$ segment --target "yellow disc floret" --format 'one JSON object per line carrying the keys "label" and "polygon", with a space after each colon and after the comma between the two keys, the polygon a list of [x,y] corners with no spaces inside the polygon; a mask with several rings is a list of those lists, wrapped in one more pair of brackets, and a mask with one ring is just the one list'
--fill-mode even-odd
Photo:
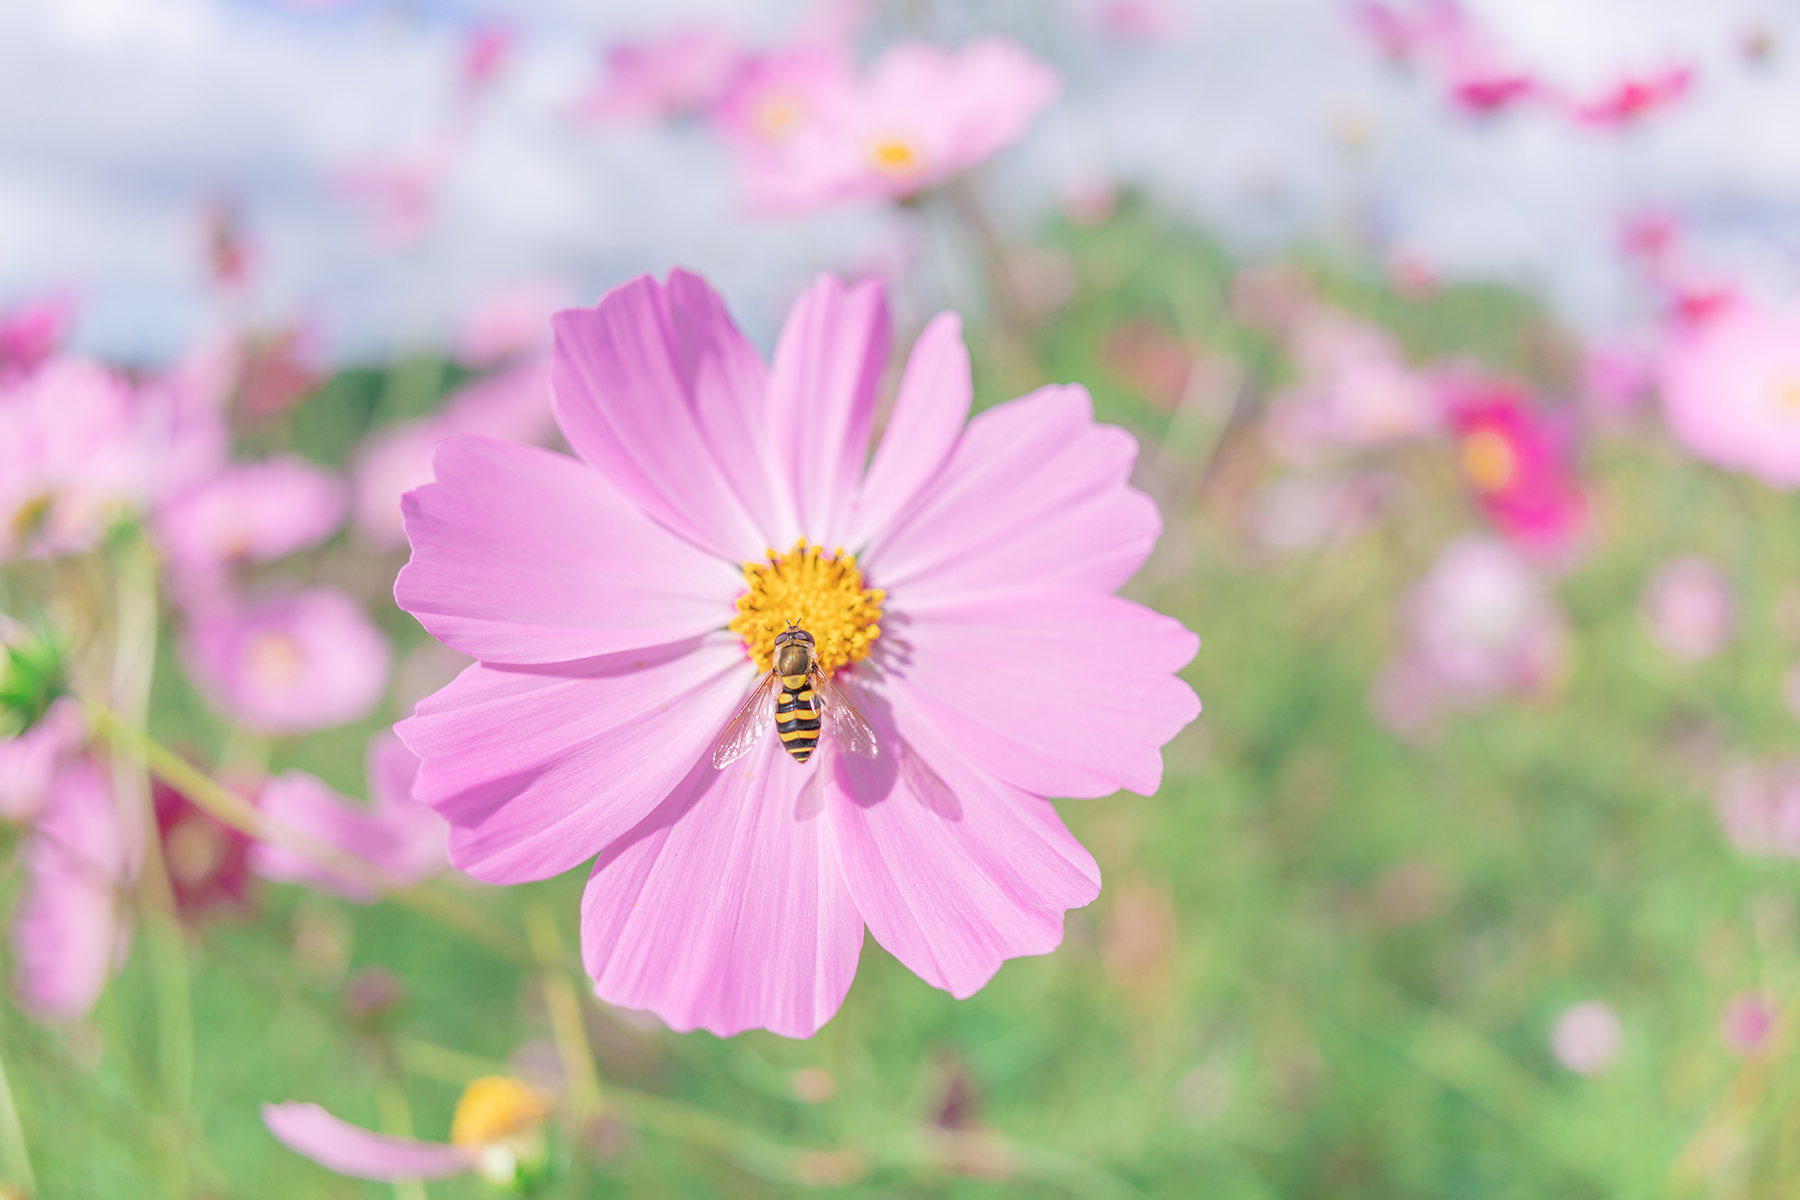
{"label": "yellow disc floret", "polygon": [[491,1145],[530,1131],[542,1122],[550,1107],[545,1097],[523,1083],[507,1077],[491,1076],[476,1079],[468,1085],[458,1103],[453,1117],[451,1140],[454,1145],[475,1147]]}
{"label": "yellow disc floret", "polygon": [[1461,458],[1465,474],[1477,490],[1487,494],[1505,489],[1512,481],[1517,467],[1516,457],[1510,444],[1502,435],[1490,429],[1480,429],[1467,436],[1462,443]]}
{"label": "yellow disc floret", "polygon": [[766,562],[746,562],[744,572],[749,591],[736,600],[737,613],[727,628],[740,635],[759,670],[771,670],[774,641],[792,622],[813,636],[819,668],[828,675],[849,664],[867,658],[878,635],[883,590],[865,588],[854,555],[846,555],[840,546],[832,556],[801,538],[786,555],[769,549]]}

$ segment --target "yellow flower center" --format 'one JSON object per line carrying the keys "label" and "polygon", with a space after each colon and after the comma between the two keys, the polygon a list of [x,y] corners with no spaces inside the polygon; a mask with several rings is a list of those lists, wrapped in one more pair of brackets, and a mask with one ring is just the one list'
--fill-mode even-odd
{"label": "yellow flower center", "polygon": [[753,125],[763,139],[770,142],[781,142],[792,136],[805,121],[806,109],[799,99],[790,94],[776,92],[762,98],[755,106]]}
{"label": "yellow flower center", "polygon": [[272,691],[281,691],[292,687],[301,677],[305,663],[305,655],[297,641],[287,634],[278,632],[263,632],[251,641],[245,652],[245,669],[251,680],[259,686]]}
{"label": "yellow flower center", "polygon": [[1511,446],[1503,436],[1493,430],[1481,429],[1464,438],[1461,449],[1461,462],[1466,476],[1477,490],[1486,493],[1496,492],[1506,487],[1512,481],[1516,467],[1516,459]]}
{"label": "yellow flower center", "polygon": [[792,622],[813,636],[819,668],[828,675],[849,664],[866,658],[880,632],[878,624],[885,591],[865,588],[854,556],[838,548],[832,557],[802,537],[786,555],[767,550],[767,562],[746,562],[744,572],[749,591],[736,600],[737,614],[727,628],[743,637],[747,651],[761,672],[772,668],[774,640]]}
{"label": "yellow flower center", "polygon": [[489,1076],[476,1079],[468,1085],[458,1102],[454,1115],[450,1140],[454,1145],[478,1147],[492,1145],[529,1130],[540,1124],[551,1108],[545,1097],[521,1082],[507,1077]]}
{"label": "yellow flower center", "polygon": [[1800,418],[1800,376],[1789,375],[1776,381],[1771,394],[1772,405],[1778,417],[1786,419]]}
{"label": "yellow flower center", "polygon": [[905,177],[917,174],[922,168],[923,156],[920,150],[912,140],[899,135],[884,135],[873,140],[868,147],[868,158],[874,169],[884,174],[895,177]]}

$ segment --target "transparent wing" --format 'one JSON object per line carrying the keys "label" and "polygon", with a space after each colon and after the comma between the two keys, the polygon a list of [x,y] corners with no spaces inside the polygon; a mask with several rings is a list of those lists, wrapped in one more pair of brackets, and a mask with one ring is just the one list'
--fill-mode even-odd
{"label": "transparent wing", "polygon": [[756,744],[772,722],[773,712],[771,696],[777,678],[772,670],[755,686],[721,734],[715,745],[712,762],[715,769],[722,768],[744,755]]}
{"label": "transparent wing", "polygon": [[865,758],[876,758],[878,751],[877,739],[871,727],[844,690],[839,688],[815,666],[809,674],[809,680],[818,699],[822,704],[823,723],[837,741],[846,749]]}

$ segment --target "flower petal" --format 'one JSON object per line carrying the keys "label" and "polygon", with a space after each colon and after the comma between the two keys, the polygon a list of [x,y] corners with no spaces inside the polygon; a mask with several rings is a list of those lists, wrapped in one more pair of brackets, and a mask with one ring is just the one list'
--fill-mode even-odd
{"label": "flower petal", "polygon": [[449,857],[454,866],[490,883],[513,883],[550,877],[575,866],[631,830],[669,796],[708,751],[755,674],[736,635],[719,633],[689,642],[551,666],[473,666],[425,701],[395,730],[422,761],[414,795],[451,822]]}
{"label": "flower petal", "polygon": [[379,1134],[342,1121],[317,1104],[289,1102],[262,1106],[263,1121],[271,1134],[288,1147],[339,1174],[369,1180],[387,1182],[409,1179],[438,1179],[471,1170],[475,1164],[471,1152],[459,1147]]}
{"label": "flower petal", "polygon": [[[555,336],[552,377],[557,422],[573,449],[643,511],[698,546],[737,564],[753,557],[768,545],[768,537],[732,484],[748,482],[749,468],[758,461],[751,444],[714,446],[708,432],[726,436],[761,427],[763,373],[760,361],[732,324],[722,304],[697,277],[673,271],[667,290],[647,274],[610,291],[594,309],[565,310],[552,319]],[[741,415],[732,426],[712,427],[721,410],[735,407]]]}
{"label": "flower petal", "polygon": [[691,547],[645,518],[592,469],[577,460],[548,450],[465,436],[440,443],[435,458],[437,482],[409,493],[404,504],[413,557],[397,578],[397,602],[451,648],[488,662],[525,663],[560,662],[681,641],[721,627],[743,582],[733,567]]}
{"label": "flower petal", "polygon": [[963,755],[1017,787],[1038,795],[1093,797],[1124,787],[1147,796],[1158,790],[1162,769],[1160,747],[1200,713],[1200,703],[1190,687],[1172,674],[1193,658],[1199,639],[1176,620],[1112,595],[1053,593],[1031,597],[1029,603],[987,601],[938,610],[910,621],[900,614],[884,623],[886,685],[896,707],[917,708]]}
{"label": "flower petal", "polygon": [[960,317],[947,311],[931,319],[914,344],[896,395],[894,408],[855,501],[851,505],[844,545],[859,548],[905,513],[916,495],[938,473],[962,434],[972,400],[972,377],[968,352],[961,336]]}
{"label": "flower petal", "polygon": [[[786,321],[773,358],[768,385],[768,416],[772,431],[772,467],[778,479],[791,481],[798,525],[793,534],[830,548],[842,543],[847,526],[844,517],[865,465],[879,385],[891,351],[891,328],[883,289],[877,281],[867,280],[847,288],[840,280],[825,274],[796,302]],[[791,540],[783,528],[781,546]]]}
{"label": "flower petal", "polygon": [[982,988],[1006,958],[1050,952],[1062,942],[1064,910],[1089,904],[1100,892],[1100,873],[1095,861],[1067,829],[1050,803],[989,776],[952,751],[931,729],[910,721],[911,738],[901,739],[892,723],[876,716],[883,751],[874,761],[830,752],[829,814],[839,861],[853,900],[878,942],[927,982],[963,999]]}
{"label": "flower petal", "polygon": [[[299,770],[266,781],[258,796],[258,807],[271,821],[336,848],[373,866],[391,887],[411,887],[445,865],[445,820],[427,806],[408,800],[371,809],[352,802],[315,777]],[[366,888],[274,843],[260,841],[252,849],[252,870],[267,879],[301,883],[365,904],[377,898]]]}
{"label": "flower petal", "polygon": [[134,874],[139,838],[124,826],[111,786],[94,762],[82,757],[64,765],[52,782],[46,807],[27,844],[25,863],[28,886],[12,926],[21,1003],[34,1015],[46,1019],[75,1019],[89,1011],[105,987],[124,935],[117,890]]}
{"label": "flower petal", "polygon": [[816,767],[800,767],[787,757],[774,736],[766,736],[750,754],[720,771],[703,761],[653,815],[601,854],[583,899],[583,956],[599,996],[611,1004],[650,1010],[680,1032],[702,1027],[722,1037],[758,1026],[789,1037],[809,1037],[836,1012],[853,979],[862,944],[862,924],[834,858],[824,824],[799,806],[802,787]]}
{"label": "flower petal", "polygon": [[1091,403],[1083,387],[1048,386],[977,415],[968,425],[949,460],[900,525],[878,537],[861,559],[873,584],[886,589],[894,604],[916,613],[935,605],[1049,589],[1111,592],[1141,567],[1161,529],[1155,503],[1126,482],[1137,450],[1129,433],[1093,422]]}

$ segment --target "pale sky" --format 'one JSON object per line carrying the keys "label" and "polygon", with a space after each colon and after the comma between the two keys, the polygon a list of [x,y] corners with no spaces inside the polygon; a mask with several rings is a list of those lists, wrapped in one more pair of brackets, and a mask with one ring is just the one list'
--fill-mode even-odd
{"label": "pale sky", "polygon": [[[812,272],[890,266],[920,240],[913,218],[864,209],[772,223],[739,214],[725,153],[700,127],[582,127],[565,110],[592,81],[606,41],[700,19],[770,43],[795,30],[808,6],[799,0],[596,3],[589,0],[435,3],[214,0],[0,0],[0,305],[66,286],[83,299],[80,345],[125,360],[166,361],[217,318],[202,275],[203,204],[222,197],[236,203],[258,251],[255,310],[270,322],[306,317],[333,358],[366,358],[442,340],[467,304],[495,287],[553,276],[584,303],[634,273],[682,264],[705,272],[764,342],[787,299]],[[1419,79],[1391,70],[1351,29],[1345,0],[1207,0],[1177,9],[1176,30],[1154,43],[1119,41],[1093,29],[1094,0],[942,0],[906,6],[950,42],[976,32],[1012,32],[1065,75],[1068,90],[1023,143],[986,168],[980,180],[1004,224],[1026,230],[1075,182],[1103,175],[1139,185],[1206,222],[1246,254],[1270,253],[1296,241],[1347,240],[1419,256],[1448,277],[1505,280],[1537,291],[1580,327],[1603,332],[1643,318],[1644,302],[1615,253],[1620,215],[1652,206],[1686,218],[1706,259],[1775,295],[1800,296],[1800,0],[1470,0],[1516,52],[1567,88],[1595,89],[1621,73],[1688,61],[1701,72],[1690,102],[1622,136],[1575,128],[1548,113],[1523,112],[1485,123],[1458,116]],[[447,178],[440,219],[423,239],[398,251],[380,245],[369,209],[332,184],[347,166],[420,150],[453,119],[462,31],[483,20],[513,26],[518,43]],[[1740,45],[1753,28],[1774,39],[1769,66],[1747,66]],[[957,301],[952,284],[915,279],[913,307]],[[890,15],[864,38],[874,50],[900,28]]]}

